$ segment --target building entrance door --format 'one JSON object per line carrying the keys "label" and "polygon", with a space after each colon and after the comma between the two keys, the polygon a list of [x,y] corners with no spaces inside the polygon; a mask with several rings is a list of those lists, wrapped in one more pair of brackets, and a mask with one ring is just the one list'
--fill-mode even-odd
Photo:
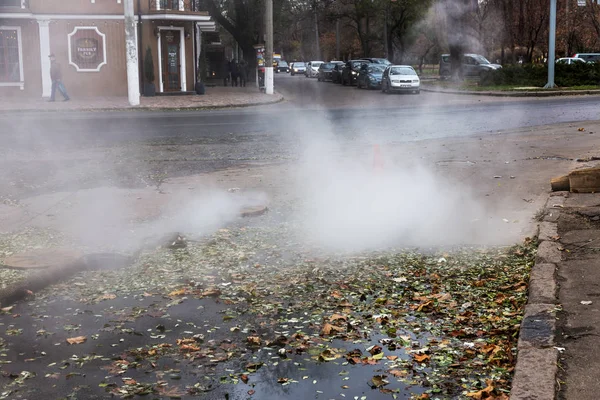
{"label": "building entrance door", "polygon": [[165,30],[161,32],[162,64],[164,91],[181,91],[181,65],[180,42],[180,32],[176,30]]}

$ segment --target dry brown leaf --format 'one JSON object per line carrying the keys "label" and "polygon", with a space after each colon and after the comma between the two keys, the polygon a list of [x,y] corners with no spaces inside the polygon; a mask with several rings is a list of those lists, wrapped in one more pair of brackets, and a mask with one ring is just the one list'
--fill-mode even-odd
{"label": "dry brown leaf", "polygon": [[330,322],[335,322],[333,321],[340,320],[347,321],[347,316],[339,314],[333,314],[329,319]]}
{"label": "dry brown leaf", "polygon": [[494,389],[494,386],[493,386],[491,381],[489,380],[486,382],[488,386],[486,388],[476,392],[471,392],[466,394],[466,396],[474,399],[477,400],[487,399],[491,393]]}
{"label": "dry brown leaf", "polygon": [[81,344],[87,341],[87,337],[85,336],[77,336],[79,337],[67,338],[66,341],[70,344]]}
{"label": "dry brown leaf", "polygon": [[325,323],[321,331],[321,334],[324,335],[331,335],[333,331],[333,333],[343,332],[344,328],[338,327],[328,323]]}
{"label": "dry brown leaf", "polygon": [[390,370],[389,373],[393,376],[398,378],[407,376],[408,375],[408,371],[404,370],[400,370],[394,369],[395,370]]}
{"label": "dry brown leaf", "polygon": [[221,290],[217,288],[210,288],[202,292],[202,296],[212,297],[216,297],[220,295],[221,295]]}
{"label": "dry brown leaf", "polygon": [[252,345],[258,345],[258,347],[261,343],[261,338],[258,336],[248,336],[247,338],[247,342]]}
{"label": "dry brown leaf", "polygon": [[185,289],[181,289],[173,291],[168,294],[169,297],[180,296],[185,295],[186,292]]}
{"label": "dry brown leaf", "polygon": [[413,354],[413,358],[418,362],[424,362],[430,360],[431,357],[429,355],[425,354]]}

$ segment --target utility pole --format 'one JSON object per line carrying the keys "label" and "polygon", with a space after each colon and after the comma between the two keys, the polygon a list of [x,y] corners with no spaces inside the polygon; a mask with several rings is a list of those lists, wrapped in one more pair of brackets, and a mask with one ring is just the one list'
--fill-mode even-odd
{"label": "utility pole", "polygon": [[339,23],[339,19],[340,18],[336,19],[336,60],[340,60],[340,38]]}
{"label": "utility pole", "polygon": [[273,59],[273,0],[265,0],[265,21],[266,25],[265,30],[266,34],[265,53],[265,93],[271,95],[274,93],[274,82]]}
{"label": "utility pole", "polygon": [[124,0],[124,20],[126,52],[127,79],[128,85],[128,95],[129,105],[136,106],[140,104],[139,70],[137,40],[137,30],[135,17],[133,0]]}
{"label": "utility pole", "polygon": [[315,24],[316,44],[316,53],[317,53],[315,58],[318,60],[321,59],[320,42],[319,26],[318,19],[318,8],[316,0],[313,4],[314,4],[314,14]]}
{"label": "utility pole", "polygon": [[549,44],[547,61],[548,65],[548,81],[544,88],[546,89],[555,87],[555,51],[556,29],[556,18],[557,0],[550,0],[550,17],[549,40]]}

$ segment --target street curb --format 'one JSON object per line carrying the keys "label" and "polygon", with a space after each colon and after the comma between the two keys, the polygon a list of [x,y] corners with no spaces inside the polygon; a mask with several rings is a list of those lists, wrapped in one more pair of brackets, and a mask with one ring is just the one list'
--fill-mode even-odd
{"label": "street curb", "polygon": [[566,96],[589,95],[600,95],[600,90],[575,90],[553,91],[534,91],[512,92],[486,91],[475,91],[453,90],[448,90],[438,89],[421,85],[421,91],[445,94],[471,95],[500,97],[553,97]]}
{"label": "street curb", "polygon": [[558,353],[556,347],[556,318],[558,299],[558,286],[556,278],[557,264],[561,261],[562,257],[557,240],[557,220],[560,213],[559,208],[564,205],[565,197],[558,193],[550,196],[545,204],[543,221],[539,225],[538,239],[539,243],[536,260],[531,272],[528,297],[528,301],[520,328],[519,338],[517,347],[518,353],[510,396],[511,400],[555,400]]}
{"label": "street curb", "polygon": [[282,94],[279,99],[261,102],[238,104],[232,104],[196,107],[158,107],[136,106],[113,108],[102,107],[97,108],[63,109],[26,109],[4,110],[0,110],[0,114],[33,112],[37,113],[56,112],[60,113],[93,112],[127,112],[131,111],[148,112],[160,112],[171,111],[175,112],[196,111],[221,110],[240,108],[245,108],[270,105],[277,104],[286,100]]}

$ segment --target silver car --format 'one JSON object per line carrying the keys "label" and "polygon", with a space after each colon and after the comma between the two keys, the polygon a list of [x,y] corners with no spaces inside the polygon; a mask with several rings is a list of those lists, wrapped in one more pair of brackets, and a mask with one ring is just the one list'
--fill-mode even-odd
{"label": "silver car", "polygon": [[292,76],[296,75],[297,74],[305,74],[306,70],[306,66],[304,62],[295,62],[291,64],[290,68],[290,72]]}
{"label": "silver car", "polygon": [[316,77],[318,76],[319,66],[324,62],[322,61],[309,61],[307,65],[306,71],[305,73],[306,77],[311,78]]}

